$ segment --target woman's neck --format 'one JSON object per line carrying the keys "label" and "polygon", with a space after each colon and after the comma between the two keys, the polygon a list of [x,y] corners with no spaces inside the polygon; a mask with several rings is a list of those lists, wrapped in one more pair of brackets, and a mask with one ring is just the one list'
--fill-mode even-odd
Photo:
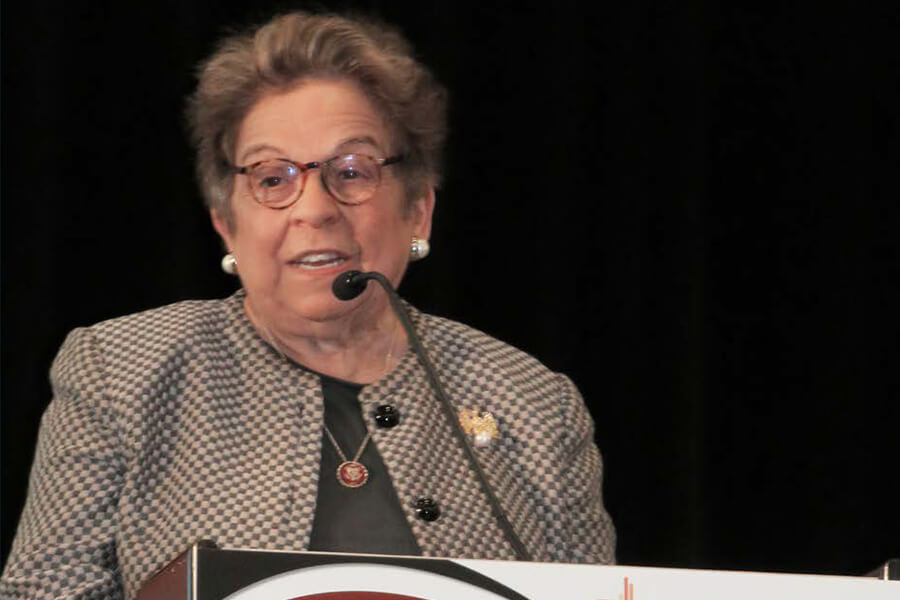
{"label": "woman's neck", "polygon": [[372,314],[358,314],[341,320],[305,323],[302,332],[292,332],[273,326],[253,310],[252,304],[245,298],[245,311],[257,332],[284,357],[314,371],[337,378],[358,383],[371,383],[385,376],[397,364],[407,349],[407,340],[397,319],[386,305]]}

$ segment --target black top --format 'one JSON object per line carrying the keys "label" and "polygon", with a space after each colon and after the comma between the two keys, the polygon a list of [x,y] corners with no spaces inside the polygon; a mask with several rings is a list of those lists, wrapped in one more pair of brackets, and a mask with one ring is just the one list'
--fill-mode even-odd
{"label": "black top", "polygon": [[[341,460],[323,429],[322,436],[322,450],[316,508],[308,550],[384,554],[420,555],[421,551],[412,533],[397,495],[374,441],[370,440],[359,460],[369,471],[368,482],[359,488],[346,488],[337,481],[336,471]],[[347,459],[352,460],[367,433],[367,428],[360,410],[358,395],[363,386],[326,376],[320,374],[324,399],[324,420]],[[374,428],[374,415],[364,415],[368,419]]]}

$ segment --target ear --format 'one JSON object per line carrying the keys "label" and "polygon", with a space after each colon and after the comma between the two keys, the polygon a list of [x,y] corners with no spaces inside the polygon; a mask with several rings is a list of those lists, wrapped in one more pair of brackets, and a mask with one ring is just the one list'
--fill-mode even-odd
{"label": "ear", "polygon": [[210,214],[212,222],[214,228],[221,238],[226,249],[230,251],[234,248],[232,230],[225,218],[220,215],[215,209],[211,209]]}
{"label": "ear", "polygon": [[413,233],[416,237],[428,240],[430,238],[432,219],[435,203],[435,191],[433,187],[429,186],[425,195],[415,200],[411,208],[411,218],[413,226]]}

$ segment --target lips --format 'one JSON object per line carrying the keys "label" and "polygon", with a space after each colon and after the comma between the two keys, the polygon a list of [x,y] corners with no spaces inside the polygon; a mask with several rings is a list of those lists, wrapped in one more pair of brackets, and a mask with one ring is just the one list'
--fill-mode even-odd
{"label": "lips", "polygon": [[289,261],[289,265],[306,270],[315,270],[332,268],[341,265],[349,260],[349,256],[345,253],[336,250],[326,249],[317,249],[304,252],[296,256]]}

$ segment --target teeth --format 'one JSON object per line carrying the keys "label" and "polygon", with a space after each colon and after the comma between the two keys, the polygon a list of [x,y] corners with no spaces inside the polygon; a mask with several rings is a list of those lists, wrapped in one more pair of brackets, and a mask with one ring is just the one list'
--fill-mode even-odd
{"label": "teeth", "polygon": [[332,261],[336,260],[340,258],[336,253],[332,253],[323,253],[311,254],[304,256],[300,262],[304,264],[317,263]]}
{"label": "teeth", "polygon": [[293,261],[293,264],[310,269],[314,269],[330,267],[346,261],[346,259],[333,252],[309,254],[298,261]]}

